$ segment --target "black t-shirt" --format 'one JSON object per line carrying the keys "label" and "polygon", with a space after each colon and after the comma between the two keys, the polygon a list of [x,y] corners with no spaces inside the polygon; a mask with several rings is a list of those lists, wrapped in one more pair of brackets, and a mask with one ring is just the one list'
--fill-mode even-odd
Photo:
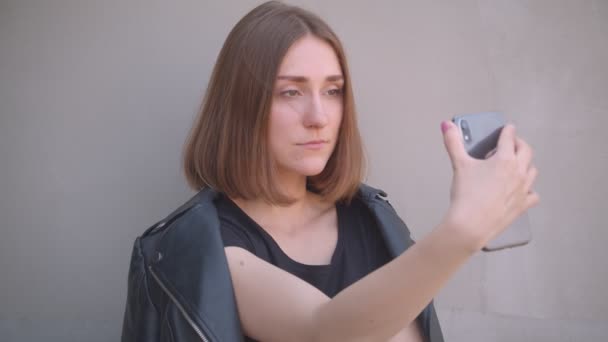
{"label": "black t-shirt", "polygon": [[[336,203],[338,222],[338,237],[336,247],[329,265],[309,265],[300,263],[287,256],[272,237],[227,196],[221,194],[216,203],[224,246],[235,246],[242,247],[258,257],[310,283],[331,298],[345,288],[391,260],[382,236],[368,208],[361,201],[356,198],[348,205],[340,203]],[[255,341],[247,337],[246,341]]]}

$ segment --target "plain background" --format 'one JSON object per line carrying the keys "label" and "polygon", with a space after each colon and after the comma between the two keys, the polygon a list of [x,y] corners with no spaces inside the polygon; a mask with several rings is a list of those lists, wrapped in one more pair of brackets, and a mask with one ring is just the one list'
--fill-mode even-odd
{"label": "plain background", "polygon": [[[343,39],[351,65],[361,127],[370,159],[369,183],[384,189],[418,240],[440,220],[448,205],[451,170],[438,125],[455,114],[492,110],[504,111],[516,125],[519,133],[533,145],[540,174],[536,188],[543,202],[530,212],[535,240],[527,247],[494,254],[479,254],[470,260],[437,296],[436,303],[447,341],[608,341],[608,269],[606,265],[608,174],[608,0],[445,0],[345,1],[293,1],[323,16]],[[194,194],[186,187],[180,168],[181,147],[196,112],[218,52],[232,25],[260,1],[146,0],[0,0],[0,334],[2,341],[115,341],[119,339],[125,302],[128,263],[134,238]]]}

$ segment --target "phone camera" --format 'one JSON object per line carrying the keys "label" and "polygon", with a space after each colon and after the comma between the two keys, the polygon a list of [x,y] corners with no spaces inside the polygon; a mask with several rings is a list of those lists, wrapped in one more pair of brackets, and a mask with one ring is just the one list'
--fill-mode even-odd
{"label": "phone camera", "polygon": [[471,134],[469,126],[467,121],[466,120],[462,120],[461,123],[461,129],[464,141],[468,143],[469,142],[471,141]]}

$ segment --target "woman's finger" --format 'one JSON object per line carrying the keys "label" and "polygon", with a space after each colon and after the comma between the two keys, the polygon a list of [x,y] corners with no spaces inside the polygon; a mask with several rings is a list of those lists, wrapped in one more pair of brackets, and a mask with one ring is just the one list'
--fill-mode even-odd
{"label": "woman's finger", "polygon": [[525,184],[525,188],[524,188],[527,193],[532,193],[533,191],[532,189],[536,179],[538,175],[538,170],[535,166],[531,166],[529,170],[528,171]]}
{"label": "woman's finger", "polygon": [[525,208],[526,210],[531,208],[535,206],[540,202],[540,198],[539,194],[533,191],[532,190],[527,196],[525,200]]}
{"label": "woman's finger", "polygon": [[510,156],[514,154],[515,150],[515,127],[511,124],[506,124],[503,128],[500,134],[497,146],[497,153],[501,154],[505,156]]}
{"label": "woman's finger", "polygon": [[529,170],[532,164],[533,155],[533,151],[529,144],[525,141],[519,137],[515,137],[515,148],[517,159],[521,162],[523,170]]}

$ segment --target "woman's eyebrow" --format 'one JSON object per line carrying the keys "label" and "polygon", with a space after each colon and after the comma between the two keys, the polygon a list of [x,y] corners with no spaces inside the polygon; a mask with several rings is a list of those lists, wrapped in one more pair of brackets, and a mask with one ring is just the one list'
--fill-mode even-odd
{"label": "woman's eyebrow", "polygon": [[[308,77],[302,76],[283,75],[279,75],[278,77],[277,75],[277,80],[288,80],[294,82],[304,83],[309,81]],[[330,82],[341,81],[344,79],[342,75],[331,75],[326,77],[326,81]]]}

